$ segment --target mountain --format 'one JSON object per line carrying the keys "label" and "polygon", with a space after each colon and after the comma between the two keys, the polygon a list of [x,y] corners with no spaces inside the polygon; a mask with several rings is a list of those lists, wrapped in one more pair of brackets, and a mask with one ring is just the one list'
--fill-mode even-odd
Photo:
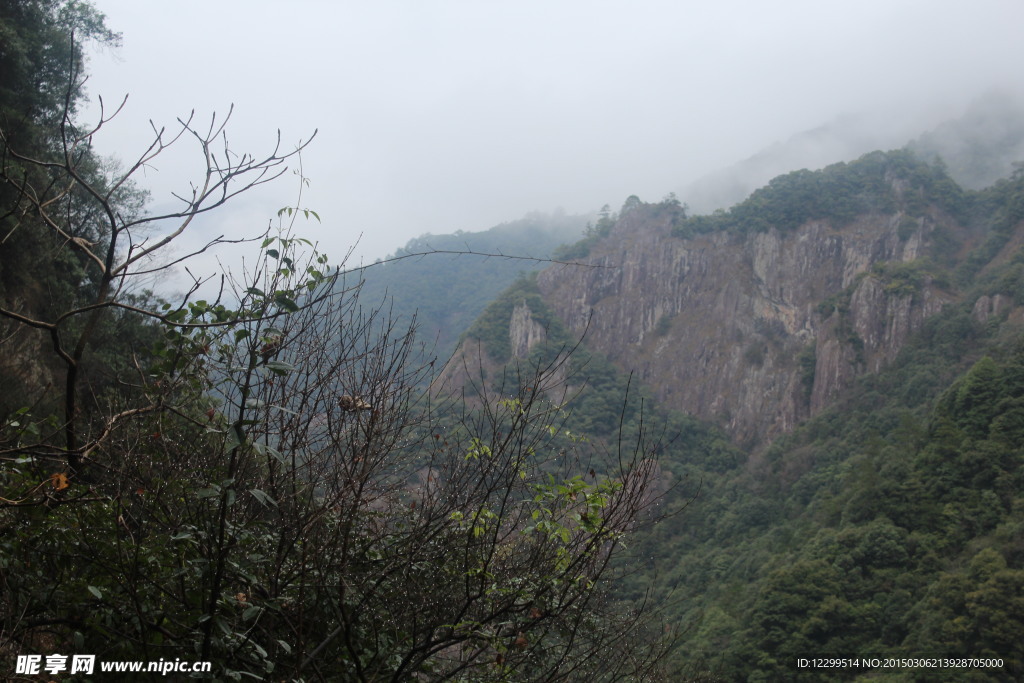
{"label": "mountain", "polygon": [[774,178],[797,169],[820,169],[828,165],[853,159],[875,150],[896,148],[904,145],[909,138],[918,134],[920,129],[896,128],[871,116],[849,114],[809,130],[800,132],[783,141],[777,142],[745,159],[707,174],[680,188],[678,194],[685,199],[692,210],[699,213],[710,213],[718,209],[725,209],[741,201]]}
{"label": "mountain", "polygon": [[866,114],[849,114],[774,144],[744,160],[708,174],[680,188],[679,193],[694,211],[704,213],[726,208],[741,201],[775,177],[797,169],[817,170],[831,164],[855,159],[872,151],[906,147],[924,159],[942,158],[952,178],[965,188],[981,189],[1010,174],[1014,163],[1024,159],[1024,106],[1019,95],[1006,91],[992,91],[971,102],[960,116],[942,122],[927,132],[921,133],[922,125],[911,117],[903,121]]}
{"label": "mountain", "polygon": [[[498,390],[524,362],[555,364],[570,387],[561,404],[580,416],[572,429],[629,444],[646,430],[672,435],[649,468],[658,475],[666,509],[684,509],[647,530],[635,541],[633,574],[619,586],[623,598],[662,603],[664,624],[681,630],[672,656],[697,680],[875,680],[944,680],[967,671],[928,671],[903,664],[890,671],[862,662],[843,671],[798,670],[796,660],[808,654],[888,658],[980,657],[973,680],[1018,681],[1024,658],[1024,350],[1024,173],[1018,172],[981,190],[966,189],[951,178],[946,165],[904,149],[778,177],[729,210],[692,217],[675,201],[648,204],[631,197],[605,234],[595,233],[579,243],[581,266],[553,266],[519,281],[496,299],[468,332],[441,380],[479,392]],[[558,360],[580,339],[580,362]]]}
{"label": "mountain", "polygon": [[360,282],[360,300],[366,304],[382,303],[399,325],[408,325],[415,319],[418,338],[427,346],[430,355],[446,358],[453,352],[460,335],[482,312],[488,303],[513,282],[520,273],[539,270],[559,245],[576,240],[582,235],[589,217],[561,213],[545,214],[535,211],[521,219],[499,225],[485,231],[435,235],[427,234],[409,241],[405,246],[377,264],[348,272],[342,280],[343,287]]}
{"label": "mountain", "polygon": [[[375,265],[350,271],[343,287],[362,280],[361,299],[365,302],[386,302],[392,315],[404,325],[416,319],[419,338],[431,355],[447,359],[455,350],[458,339],[491,302],[523,272],[541,271],[547,258],[573,261],[584,255],[611,230],[610,214],[605,210],[582,242],[578,240],[593,217],[535,213],[484,231],[420,236]],[[865,115],[844,117],[795,136],[758,153],[744,161],[700,179],[681,191],[691,210],[707,213],[742,202],[772,179],[796,169],[816,169],[853,159],[873,150],[901,147],[910,135],[919,135],[905,147],[927,161],[941,160],[952,179],[967,189],[978,189],[1012,173],[1014,160],[1024,159],[1024,106],[1012,93],[992,92],[971,104],[961,117],[946,122],[925,134],[912,133],[909,123],[901,127]],[[462,251],[526,258],[506,258],[450,253]],[[793,405],[788,423],[808,412]],[[433,251],[445,252],[422,257],[412,255]]]}
{"label": "mountain", "polygon": [[[662,405],[721,425],[740,443],[756,443],[792,428],[830,405],[861,374],[876,372],[894,359],[911,334],[960,295],[956,279],[960,256],[984,240],[990,226],[971,218],[971,199],[938,165],[924,163],[903,151],[869,154],[854,162],[781,176],[727,212],[688,218],[678,205],[633,203],[626,206],[607,236],[592,246],[581,267],[557,266],[544,270],[537,279],[538,292],[559,322],[622,369],[632,371]],[[514,323],[509,335],[521,338]]]}
{"label": "mountain", "polygon": [[[1013,151],[987,154],[984,127],[961,120],[900,149],[777,176],[728,209],[693,216],[673,197],[655,204],[630,197],[617,215],[605,212],[583,239],[556,252],[579,263],[519,275],[469,326],[433,390],[460,389],[471,406],[521,387],[524,364],[550,367],[551,381],[528,388],[554,397],[571,432],[608,451],[664,435],[645,471],[657,481],[664,509],[677,512],[638,533],[618,594],[622,599],[657,602],[666,629],[680,632],[671,656],[678,667],[700,681],[857,679],[928,680],[934,672],[901,665],[889,672],[862,662],[843,671],[798,670],[794,662],[808,653],[886,658],[979,657],[975,680],[1017,681],[1024,659],[1024,393],[1024,172],[1012,172]],[[1002,178],[978,188],[986,172]]]}
{"label": "mountain", "polygon": [[1019,96],[1003,91],[993,91],[971,103],[963,117],[946,122],[911,142],[907,147],[925,159],[941,158],[947,166],[951,176],[964,187],[977,190],[989,186],[1012,172],[1015,164],[1024,161],[1024,107]]}

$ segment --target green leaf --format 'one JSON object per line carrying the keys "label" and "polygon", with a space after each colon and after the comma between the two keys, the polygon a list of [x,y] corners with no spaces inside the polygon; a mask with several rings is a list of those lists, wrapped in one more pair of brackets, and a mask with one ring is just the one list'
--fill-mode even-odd
{"label": "green leaf", "polygon": [[89,585],[87,588],[90,593],[98,599],[102,599],[102,593],[97,587]]}
{"label": "green leaf", "polygon": [[274,300],[276,304],[287,311],[294,312],[299,310],[298,304],[284,292],[279,292],[275,294]]}
{"label": "green leaf", "polygon": [[281,375],[286,374],[295,370],[295,366],[283,361],[275,360],[266,362],[266,367],[274,372]]}
{"label": "green leaf", "polygon": [[257,489],[252,489],[248,492],[264,505],[268,507],[276,507],[277,504],[276,500],[264,491]]}

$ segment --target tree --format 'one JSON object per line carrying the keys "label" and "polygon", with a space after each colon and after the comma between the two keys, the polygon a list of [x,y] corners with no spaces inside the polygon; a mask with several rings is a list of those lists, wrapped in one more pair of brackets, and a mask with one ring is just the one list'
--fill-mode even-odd
{"label": "tree", "polygon": [[630,195],[625,201],[620,211],[620,216],[624,216],[642,205],[643,203],[637,195]]}
{"label": "tree", "polygon": [[[501,398],[468,407],[459,397],[444,401],[418,391],[419,379],[433,366],[411,364],[412,329],[398,329],[382,309],[361,307],[357,290],[309,241],[295,235],[297,219],[319,217],[297,200],[268,231],[252,239],[260,251],[251,268],[218,276],[214,295],[201,298],[201,279],[176,303],[137,291],[132,284],[227,241],[217,236],[196,252],[171,258],[168,250],[200,216],[282,174],[302,149],[238,156],[226,145],[226,117],[199,128],[189,116],[173,131],[155,130],[152,145],[122,171],[97,168],[89,148],[111,117],[105,112],[93,127],[79,128],[71,105],[80,92],[79,61],[72,60],[56,131],[41,116],[34,119],[54,144],[42,151],[5,127],[0,175],[9,191],[3,212],[10,227],[76,262],[81,288],[48,306],[24,307],[17,288],[5,289],[0,315],[11,330],[41,334],[47,345],[22,348],[18,362],[51,364],[63,378],[0,421],[0,651],[5,659],[24,653],[95,652],[102,659],[199,659],[213,662],[218,677],[311,680],[615,680],[655,676],[666,644],[661,628],[649,634],[643,612],[610,596],[623,539],[644,517],[653,481],[642,466],[647,443],[614,454],[603,475],[581,465],[591,445],[564,436],[564,411],[532,388],[548,384],[561,368],[551,365],[517,377]],[[206,171],[175,212],[146,216],[125,192],[137,172],[170,147],[189,143],[206,162]],[[154,343],[133,348],[117,381],[102,386],[84,372],[103,332],[124,319]]]}
{"label": "tree", "polygon": [[[79,299],[79,290],[91,286],[82,250],[61,248],[62,239],[38,225],[40,219],[21,192],[26,186],[45,187],[56,178],[38,164],[23,165],[13,157],[8,140],[15,140],[20,153],[38,161],[58,161],[62,135],[73,116],[63,117],[64,110],[74,114],[85,96],[80,84],[69,82],[69,70],[79,73],[86,59],[81,48],[82,40],[115,46],[120,37],[106,29],[102,16],[86,4],[14,0],[0,7],[0,126],[0,163],[11,182],[0,182],[0,294],[5,304],[28,316],[50,316],[54,311],[65,309]],[[12,410],[11,397],[25,395],[39,398],[39,389],[48,383],[61,381],[53,364],[38,363],[27,366],[13,362],[12,348],[42,358],[38,346],[49,344],[51,340],[0,317],[0,334],[8,351],[0,361],[0,382],[6,390],[0,398],[0,417]],[[73,189],[48,207],[51,214],[62,210],[75,231],[73,237],[86,243],[101,243],[105,240],[84,209],[81,194]],[[103,184],[102,163],[86,145],[78,145],[77,171],[99,187]],[[122,215],[132,214],[142,205],[143,196],[128,185],[117,189],[115,200]],[[43,201],[52,200],[59,192],[53,187]],[[71,31],[78,37],[76,43],[68,39]]]}

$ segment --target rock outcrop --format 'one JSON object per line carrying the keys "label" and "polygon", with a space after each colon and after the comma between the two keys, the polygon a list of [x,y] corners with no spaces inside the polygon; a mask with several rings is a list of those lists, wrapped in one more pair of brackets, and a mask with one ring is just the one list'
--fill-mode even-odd
{"label": "rock outcrop", "polygon": [[625,369],[632,369],[664,405],[722,424],[739,441],[755,441],[791,429],[801,420],[828,406],[859,374],[875,371],[892,360],[910,335],[954,297],[921,272],[911,283],[874,270],[879,263],[913,264],[924,256],[936,230],[960,240],[967,238],[950,218],[934,211],[914,220],[902,213],[865,215],[838,230],[826,221],[808,221],[793,231],[744,234],[720,232],[684,239],[673,235],[670,218],[658,206],[644,205],[623,216],[607,239],[596,245],[586,262],[594,267],[552,267],[541,273],[537,281],[546,302],[575,334],[587,330],[586,344]]}
{"label": "rock outcrop", "polygon": [[509,333],[512,356],[517,359],[523,359],[527,357],[531,349],[546,339],[546,331],[543,325],[534,319],[528,305],[524,302],[520,302],[514,307],[509,326]]}
{"label": "rock outcrop", "polygon": [[759,445],[833,405],[862,374],[875,373],[892,363],[914,334],[951,303],[967,296],[976,325],[1024,324],[1024,266],[1020,254],[1024,239],[1024,176],[1016,175],[980,193],[964,193],[938,164],[925,164],[904,150],[870,155],[817,172],[797,171],[777,178],[728,211],[688,218],[682,205],[672,197],[656,205],[629,198],[616,220],[607,217],[569,250],[582,264],[551,266],[489,307],[474,338],[487,340],[497,364],[526,358],[536,346],[583,338],[586,349],[599,353],[647,387],[661,405],[722,425],[739,444]]}

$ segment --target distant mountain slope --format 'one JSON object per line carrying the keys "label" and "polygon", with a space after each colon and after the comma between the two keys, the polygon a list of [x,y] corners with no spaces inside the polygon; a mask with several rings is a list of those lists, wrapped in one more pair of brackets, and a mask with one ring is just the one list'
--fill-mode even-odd
{"label": "distant mountain slope", "polygon": [[[717,474],[684,458],[668,466],[678,477],[701,482],[700,494],[684,520],[658,528],[636,552],[655,557],[646,568],[667,596],[672,588],[685,593],[676,613],[685,634],[676,655],[683,663],[718,675],[707,680],[1020,680],[1024,659],[1024,393],[1024,177],[1018,177],[975,199],[987,209],[989,231],[971,250],[960,253],[950,279],[958,297],[908,336],[899,353],[881,371],[858,377],[822,411],[736,470]],[[808,651],[827,653],[869,653],[878,657],[977,656],[993,659],[983,670],[931,672],[900,666],[881,677],[867,666],[827,675],[794,668],[795,659]]]}
{"label": "distant mountain slope", "polygon": [[989,93],[970,104],[962,116],[948,121],[927,132],[864,115],[849,115],[793,136],[726,168],[710,173],[680,189],[678,193],[696,213],[706,213],[738,203],[777,176],[799,169],[817,170],[831,164],[850,160],[872,151],[907,147],[928,161],[940,156],[947,166],[951,177],[967,189],[980,189],[1011,174],[1015,162],[1024,161],[1024,106],[1019,95],[998,91]]}
{"label": "distant mountain slope", "polygon": [[956,181],[968,189],[982,189],[1011,174],[1016,163],[1024,162],[1024,106],[1019,98],[1005,92],[992,92],[971,104],[963,117],[945,123],[933,130],[924,134],[909,144],[908,148],[926,159],[941,158],[947,166],[950,174]]}
{"label": "distant mountain slope", "polygon": [[760,151],[746,159],[719,170],[712,172],[681,188],[678,193],[695,213],[710,213],[717,209],[723,209],[742,201],[758,188],[764,186],[774,177],[796,170],[805,169],[816,170],[831,164],[854,159],[873,150],[898,148],[919,131],[894,130],[869,117],[849,115],[807,131],[802,132]]}
{"label": "distant mountain slope", "polygon": [[[445,254],[386,263],[350,273],[349,286],[354,278],[365,277],[362,293],[364,302],[387,301],[398,319],[408,321],[417,312],[420,338],[442,359],[454,352],[457,340],[484,309],[519,273],[542,270],[542,265],[523,260]],[[731,167],[692,184],[682,194],[692,210],[700,213],[742,202],[755,212],[760,209],[743,200],[774,177],[802,168],[820,168],[873,150],[899,147],[905,143],[906,132],[863,117],[848,117],[796,136]],[[994,93],[973,104],[963,117],[946,123],[906,146],[924,159],[942,158],[951,177],[967,188],[977,189],[1011,173],[1013,162],[1024,158],[1024,107],[1011,95]],[[558,245],[576,242],[593,216],[533,215],[481,232],[421,236],[391,255],[400,256],[433,250],[494,253],[543,259],[551,257]],[[607,213],[583,244],[560,250],[559,255],[572,259],[584,254],[608,232]]]}
{"label": "distant mountain slope", "polygon": [[[582,235],[589,217],[554,214],[531,213],[522,219],[497,226],[483,232],[462,232],[444,235],[424,235],[409,242],[389,257],[394,260],[349,273],[344,280],[350,287],[355,279],[363,278],[360,299],[370,305],[384,300],[396,319],[405,323],[416,317],[418,339],[432,349],[431,353],[445,360],[451,353],[459,337],[501,291],[510,285],[520,273],[539,270],[558,245],[577,240]],[[487,257],[476,254],[503,254],[515,258]],[[434,250],[453,253],[431,254]],[[459,254],[453,252],[477,252]]]}

